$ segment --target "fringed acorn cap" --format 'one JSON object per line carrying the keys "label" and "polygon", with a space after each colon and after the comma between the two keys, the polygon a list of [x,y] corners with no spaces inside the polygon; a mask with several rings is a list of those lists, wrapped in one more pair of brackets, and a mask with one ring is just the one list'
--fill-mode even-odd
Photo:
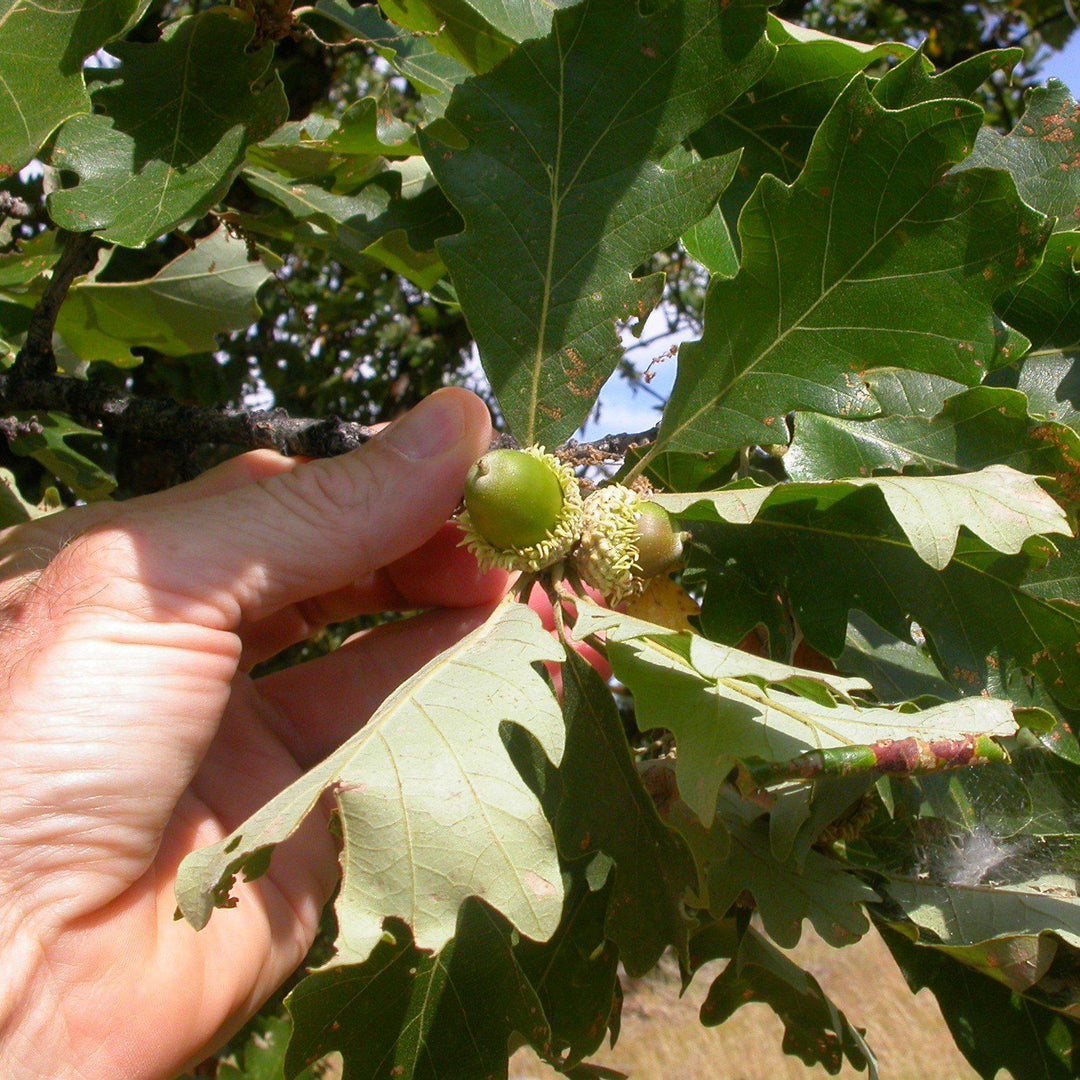
{"label": "fringed acorn cap", "polygon": [[[582,515],[582,497],[573,469],[538,445],[520,451],[506,450],[492,451],[477,463],[466,484],[466,510],[459,515],[459,522],[466,534],[461,543],[473,553],[482,571],[497,567],[510,571],[539,571],[565,559],[578,539]],[[540,537],[527,543],[515,543],[515,534]],[[534,459],[548,474],[539,471],[534,464],[520,460],[524,454]]]}
{"label": "fringed acorn cap", "polygon": [[574,565],[582,580],[597,589],[608,602],[616,604],[644,590],[644,581],[633,573],[637,555],[636,541],[637,535],[636,516],[641,499],[635,492],[621,485],[611,485],[592,492],[584,501],[580,541],[574,555]]}
{"label": "fringed acorn cap", "polygon": [[609,485],[590,494],[584,503],[580,541],[573,555],[574,565],[580,577],[599,591],[609,603],[617,604],[644,591],[650,578],[674,570],[682,559],[684,542],[690,534],[675,530],[671,517],[663,508],[621,485]]}

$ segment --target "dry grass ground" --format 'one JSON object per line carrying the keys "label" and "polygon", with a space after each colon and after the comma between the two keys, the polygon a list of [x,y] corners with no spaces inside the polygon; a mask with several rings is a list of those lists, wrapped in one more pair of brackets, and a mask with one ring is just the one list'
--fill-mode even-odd
{"label": "dry grass ground", "polygon": [[[811,1069],[781,1052],[782,1024],[765,1004],[746,1005],[727,1023],[716,1029],[701,1028],[696,1015],[710,981],[708,969],[702,972],[684,998],[679,999],[677,970],[668,964],[648,979],[625,984],[626,996],[620,1039],[614,1049],[605,1049],[591,1060],[628,1073],[632,1080],[807,1080],[828,1075],[821,1068]],[[878,1055],[882,1080],[974,1080],[977,1076],[954,1045],[932,995],[928,991],[912,996],[883,942],[872,932],[856,945],[838,951],[808,933],[792,956],[812,973],[853,1024],[867,1029],[869,1042]],[[514,1057],[510,1076],[516,1080],[553,1080],[558,1075],[543,1065],[526,1049]],[[845,1079],[866,1076],[846,1067],[840,1075]]]}

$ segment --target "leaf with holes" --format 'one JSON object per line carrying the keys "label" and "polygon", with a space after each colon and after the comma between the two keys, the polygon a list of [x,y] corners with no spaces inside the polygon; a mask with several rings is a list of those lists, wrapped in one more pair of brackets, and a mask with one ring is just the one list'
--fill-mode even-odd
{"label": "leaf with holes", "polygon": [[868,1071],[870,1080],[877,1080],[878,1073],[874,1056],[861,1033],[832,1002],[815,978],[796,964],[751,927],[746,930],[731,962],[713,982],[700,1010],[701,1022],[708,1027],[721,1025],[743,1005],[752,1002],[763,1002],[769,1005],[784,1024],[783,1052],[799,1057],[806,1066],[821,1064],[831,1075],[839,1072],[845,1058],[859,1071]]}

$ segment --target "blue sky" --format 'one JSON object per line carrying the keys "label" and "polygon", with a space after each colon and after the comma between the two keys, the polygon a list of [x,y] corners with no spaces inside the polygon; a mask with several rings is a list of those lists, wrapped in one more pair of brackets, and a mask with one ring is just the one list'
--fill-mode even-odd
{"label": "blue sky", "polygon": [[1064,50],[1059,53],[1052,55],[1048,61],[1043,65],[1042,74],[1045,79],[1056,77],[1062,80],[1070,88],[1075,98],[1080,90],[1080,32],[1074,32]]}

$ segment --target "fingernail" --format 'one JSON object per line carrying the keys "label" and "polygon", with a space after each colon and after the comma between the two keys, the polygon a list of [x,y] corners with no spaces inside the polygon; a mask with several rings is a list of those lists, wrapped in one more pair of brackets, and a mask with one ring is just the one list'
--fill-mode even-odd
{"label": "fingernail", "polygon": [[430,396],[392,424],[380,437],[406,458],[420,460],[437,456],[452,449],[465,435],[465,414],[458,394],[451,390],[440,390]]}

